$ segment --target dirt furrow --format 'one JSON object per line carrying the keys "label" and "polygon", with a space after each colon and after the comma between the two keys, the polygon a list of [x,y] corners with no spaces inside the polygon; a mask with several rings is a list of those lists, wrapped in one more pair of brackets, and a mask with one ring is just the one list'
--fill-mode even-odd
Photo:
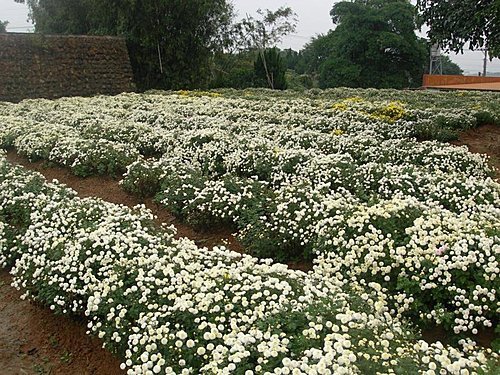
{"label": "dirt furrow", "polygon": [[49,309],[32,302],[21,299],[21,293],[11,286],[12,278],[6,270],[0,270],[0,374],[5,375],[106,375],[125,374],[119,369],[120,361],[107,350],[102,348],[102,342],[97,339],[86,334],[86,323],[84,319],[79,319],[66,316],[57,316]]}

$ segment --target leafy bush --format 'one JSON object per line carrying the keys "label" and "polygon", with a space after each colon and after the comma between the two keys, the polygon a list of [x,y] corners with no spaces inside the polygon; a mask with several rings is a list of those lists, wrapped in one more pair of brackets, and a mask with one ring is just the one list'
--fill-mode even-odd
{"label": "leafy bush", "polygon": [[175,215],[182,218],[186,218],[186,211],[189,203],[203,187],[205,180],[199,172],[193,169],[186,168],[186,169],[168,174],[163,177],[160,192],[156,193],[155,200],[162,204],[171,212]]}
{"label": "leafy bush", "polygon": [[141,158],[127,166],[127,170],[120,183],[124,190],[135,195],[142,197],[149,197],[153,196],[160,191],[162,180],[162,176],[164,171],[160,165],[151,161],[145,160]]}
{"label": "leafy bush", "polygon": [[414,130],[414,135],[417,139],[422,140],[431,140],[435,139],[441,142],[447,142],[457,140],[459,136],[459,131],[445,127],[433,122],[429,121],[430,122],[422,122],[415,125]]}
{"label": "leafy bush", "polygon": [[206,228],[218,224],[225,224],[233,227],[239,225],[260,209],[260,207],[264,204],[265,188],[262,184],[251,180],[227,176],[219,180],[208,180],[204,182],[204,186],[196,192],[194,196],[188,203],[185,215],[189,223],[199,228]]}

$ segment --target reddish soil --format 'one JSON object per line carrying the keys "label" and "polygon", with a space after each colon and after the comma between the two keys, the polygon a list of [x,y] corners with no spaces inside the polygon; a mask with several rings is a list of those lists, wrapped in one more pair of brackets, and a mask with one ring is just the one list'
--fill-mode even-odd
{"label": "reddish soil", "polygon": [[485,125],[478,128],[469,130],[461,134],[458,140],[450,143],[457,145],[466,145],[470,152],[490,155],[490,162],[496,169],[496,179],[500,181],[500,125]]}
{"label": "reddish soil", "polygon": [[109,352],[101,347],[102,343],[97,339],[87,335],[85,331],[86,324],[84,320],[77,319],[66,316],[57,316],[50,310],[31,302],[20,299],[21,292],[10,286],[11,277],[6,270],[0,270],[0,373],[4,375],[41,375],[45,374],[76,375],[106,375],[125,374],[119,369],[120,361]]}

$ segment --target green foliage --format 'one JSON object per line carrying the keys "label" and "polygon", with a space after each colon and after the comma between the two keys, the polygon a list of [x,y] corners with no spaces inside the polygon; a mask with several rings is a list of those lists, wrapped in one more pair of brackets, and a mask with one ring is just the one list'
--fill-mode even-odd
{"label": "green foliage", "polygon": [[142,159],[141,158],[127,167],[127,172],[124,177],[124,178],[120,183],[124,190],[132,194],[142,197],[150,197],[155,195],[160,190],[162,171],[160,167]]}
{"label": "green foliage", "polygon": [[267,48],[273,47],[281,41],[284,36],[295,31],[297,20],[296,15],[290,7],[281,7],[274,12],[268,9],[257,9],[258,18],[253,18],[252,16],[248,16],[239,23],[234,26],[234,43],[241,48],[246,49],[256,49],[263,50]]}
{"label": "green foliage", "polygon": [[444,128],[436,122],[422,122],[414,125],[414,134],[417,139],[422,140],[437,140],[443,142],[447,142],[457,140],[459,136],[459,131],[448,128]]}
{"label": "green foliage", "polygon": [[222,49],[228,42],[228,34],[233,14],[232,5],[225,0],[195,0],[187,2],[181,0],[143,1],[135,0],[124,2],[119,1],[89,0],[26,0],[30,10],[30,17],[34,20],[36,31],[41,33],[74,34],[118,35],[127,37],[130,56],[136,80],[140,88],[189,88],[206,86],[209,78],[209,59],[214,51]]}
{"label": "green foliage", "polygon": [[419,40],[415,34],[415,9],[409,2],[401,0],[382,1],[378,0],[356,1],[350,2],[340,2],[335,4],[330,14],[337,28],[326,35],[318,36],[305,48],[304,57],[311,70],[316,71],[319,75],[319,85],[324,88],[337,86],[356,87],[401,88],[420,85],[422,73],[427,62],[425,43]]}
{"label": "green foliage", "polygon": [[333,39],[333,31],[329,31],[326,35],[319,35],[313,38],[310,43],[307,44],[301,54],[303,62],[298,64],[298,69],[302,69],[306,73],[315,73],[319,72],[321,67],[328,57],[333,54],[335,49]]}
{"label": "green foliage", "polygon": [[496,0],[487,0],[483,1],[471,0],[450,1],[432,0],[417,0],[417,7],[420,13],[423,23],[426,23],[430,28],[428,35],[432,41],[455,52],[462,52],[464,47],[468,43],[469,49],[487,48],[491,58],[496,57],[500,57],[500,3]]}
{"label": "green foliage", "polygon": [[362,75],[363,67],[360,65],[352,64],[352,62],[341,56],[335,57],[331,56],[320,66],[319,75],[319,87],[324,88],[337,86],[350,87],[358,87],[371,86],[363,79]]}
{"label": "green foliage", "polygon": [[214,58],[212,66],[212,78],[210,83],[210,87],[215,88],[236,88],[240,89],[245,88],[252,87],[254,80],[254,54],[249,52],[241,52],[237,53],[223,53],[217,54]]}
{"label": "green foliage", "polygon": [[311,74],[308,68],[308,64],[304,55],[304,49],[298,52],[291,49],[286,49],[281,51],[280,55],[287,69],[286,75],[287,87],[292,90],[301,91],[317,87],[315,76]]}
{"label": "green foliage", "polygon": [[196,192],[203,188],[204,179],[198,171],[186,169],[180,173],[171,173],[164,176],[161,186],[161,191],[155,195],[155,200],[168,208],[168,210],[176,216],[181,218],[186,219],[187,201],[194,199]]}
{"label": "green foliage", "polygon": [[[267,77],[264,72],[260,72],[261,76],[260,79],[256,78],[256,60],[255,51],[243,51],[236,53],[221,53],[214,56],[212,67],[212,78],[209,86],[212,88],[235,88],[240,89],[252,87],[268,87]],[[285,69],[284,78],[286,84],[286,88],[298,91],[303,91],[317,86],[313,75],[304,73],[304,69],[300,69],[298,64],[302,64],[303,59],[300,53],[290,50],[279,51],[279,58],[281,62],[278,68],[280,75]],[[276,73],[272,70],[273,78]],[[266,61],[267,64],[271,63]]]}
{"label": "green foliage", "polygon": [[288,69],[285,74],[285,78],[287,83],[287,88],[291,90],[298,91],[304,91],[311,88],[315,87],[315,83],[313,77],[308,74],[299,74],[294,70]]}
{"label": "green foliage", "polygon": [[442,62],[443,74],[448,75],[463,75],[463,71],[458,64],[455,63],[451,60],[449,56],[442,56],[441,61]]}
{"label": "green foliage", "polygon": [[287,87],[285,75],[286,71],[286,66],[285,66],[277,48],[271,48],[259,53],[255,62],[254,67],[256,86],[267,87],[274,89],[284,90]]}
{"label": "green foliage", "polygon": [[474,113],[474,117],[475,117],[477,122],[477,126],[492,124],[496,124],[497,123],[497,119],[495,118],[494,114],[486,110],[481,110]]}
{"label": "green foliage", "polygon": [[125,171],[127,166],[137,158],[138,154],[137,152],[130,153],[129,151],[120,147],[116,147],[110,142],[100,142],[96,145],[88,142],[80,142],[78,152],[73,155],[73,158],[66,159],[66,165],[70,165],[72,172],[77,176],[85,177],[93,175],[109,175],[114,177],[119,176]]}
{"label": "green foliage", "polygon": [[7,24],[8,26],[8,21],[0,21],[0,33],[4,33],[7,32],[6,30]]}
{"label": "green foliage", "polygon": [[282,50],[280,53],[282,59],[287,69],[293,70],[297,70],[297,66],[298,66],[302,59],[302,53],[300,52],[295,51],[290,48],[288,49]]}

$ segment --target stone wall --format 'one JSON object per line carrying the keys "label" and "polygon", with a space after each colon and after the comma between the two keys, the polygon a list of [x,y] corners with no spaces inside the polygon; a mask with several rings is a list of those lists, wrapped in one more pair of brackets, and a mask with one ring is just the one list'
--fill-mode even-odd
{"label": "stone wall", "polygon": [[26,98],[55,98],[65,96],[89,96],[99,94],[115,94],[134,90],[133,76],[125,40],[118,37],[86,36],[71,36],[10,33],[0,34],[0,100],[9,101],[19,101]]}

